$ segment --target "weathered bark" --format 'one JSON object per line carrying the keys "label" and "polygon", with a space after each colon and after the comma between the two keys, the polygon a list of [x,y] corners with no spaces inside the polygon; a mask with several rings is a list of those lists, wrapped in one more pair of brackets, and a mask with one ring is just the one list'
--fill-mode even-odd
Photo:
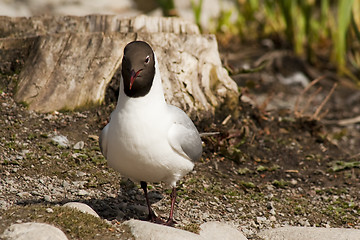
{"label": "weathered bark", "polygon": [[225,106],[230,109],[236,104],[238,97],[237,87],[222,66],[218,52],[216,38],[212,35],[200,35],[196,25],[174,18],[162,18],[141,16],[130,19],[121,19],[114,16],[104,16],[93,15],[82,17],[48,17],[14,18],[0,17],[0,35],[4,37],[0,41],[0,50],[7,51],[14,49],[23,52],[23,56],[27,56],[19,77],[18,86],[15,96],[16,101],[28,103],[29,109],[41,112],[48,112],[65,109],[72,110],[86,105],[99,103],[103,101],[107,85],[120,65],[124,46],[129,42],[135,40],[143,40],[149,42],[155,51],[158,59],[166,98],[169,103],[176,105],[187,111],[190,115],[202,118],[209,113],[213,114],[216,107]]}
{"label": "weathered bark", "polygon": [[179,18],[150,17],[143,15],[133,18],[124,18],[114,15],[89,15],[84,17],[74,16],[35,16],[30,18],[22,17],[13,18],[4,16],[0,16],[0,37],[25,37],[60,33],[75,32],[79,33],[96,32],[123,32],[121,33],[140,32],[154,33],[167,32],[177,34],[200,34],[197,26],[189,22]]}
{"label": "weathered bark", "polygon": [[34,44],[30,54],[20,75],[15,100],[28,103],[30,109],[42,112],[46,112],[63,109],[67,109],[71,110],[89,104],[99,103],[103,100],[107,83],[110,81],[120,63],[122,52],[121,46],[126,42],[131,40],[134,36],[117,33],[111,33],[107,34],[97,33],[67,33],[47,35],[38,37]]}

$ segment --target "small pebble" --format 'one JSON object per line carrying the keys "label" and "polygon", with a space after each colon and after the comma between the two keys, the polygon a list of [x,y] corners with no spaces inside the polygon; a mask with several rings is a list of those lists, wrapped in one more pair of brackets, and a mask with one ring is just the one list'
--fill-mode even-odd
{"label": "small pebble", "polygon": [[272,215],[276,215],[276,213],[274,209],[272,209],[268,212]]}
{"label": "small pebble", "polygon": [[293,179],[291,179],[290,183],[293,185],[295,185],[299,182],[297,180]]}
{"label": "small pebble", "polygon": [[77,195],[81,196],[85,196],[90,194],[85,190],[82,189],[78,191]]}
{"label": "small pebble", "polygon": [[86,173],[81,171],[77,171],[76,174],[77,177],[83,177],[87,175]]}
{"label": "small pebble", "polygon": [[44,198],[45,201],[50,202],[51,200],[51,196],[47,195],[45,195]]}
{"label": "small pebble", "polygon": [[83,149],[85,144],[84,141],[80,141],[76,143],[73,147],[73,149],[78,150],[79,150]]}
{"label": "small pebble", "polygon": [[53,213],[55,211],[51,208],[47,208],[46,211],[48,213]]}
{"label": "small pebble", "polygon": [[31,194],[27,192],[21,192],[16,195],[20,197],[20,198],[24,198],[32,196],[31,195]]}
{"label": "small pebble", "polygon": [[60,135],[55,135],[55,136],[51,138],[51,140],[54,144],[59,146],[62,147],[66,148],[69,147],[69,141],[66,136]]}
{"label": "small pebble", "polygon": [[267,203],[267,207],[270,211],[270,209],[274,209],[273,202],[269,202]]}
{"label": "small pebble", "polygon": [[270,216],[269,219],[271,222],[275,222],[276,221],[276,217],[274,216]]}
{"label": "small pebble", "polygon": [[266,217],[256,217],[256,222],[260,224],[261,223],[265,222],[267,219]]}

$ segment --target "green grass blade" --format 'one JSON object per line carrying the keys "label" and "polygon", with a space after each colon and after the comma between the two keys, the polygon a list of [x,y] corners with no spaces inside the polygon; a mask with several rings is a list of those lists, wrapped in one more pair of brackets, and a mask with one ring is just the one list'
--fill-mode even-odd
{"label": "green grass blade", "polygon": [[199,0],[198,3],[195,3],[195,0],[191,0],[191,4],[195,19],[195,22],[198,26],[200,30],[201,31],[202,31],[201,20],[202,6],[203,0]]}
{"label": "green grass blade", "polygon": [[343,71],[346,61],[346,35],[349,28],[351,17],[352,8],[354,0],[339,0],[338,2],[337,21],[337,25],[335,33],[334,42],[334,50],[335,60],[340,71]]}

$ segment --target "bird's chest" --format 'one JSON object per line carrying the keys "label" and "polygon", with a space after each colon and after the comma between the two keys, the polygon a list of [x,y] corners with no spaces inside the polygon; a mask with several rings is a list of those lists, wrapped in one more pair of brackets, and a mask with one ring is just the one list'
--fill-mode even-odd
{"label": "bird's chest", "polygon": [[112,147],[117,148],[125,155],[131,157],[135,155],[139,156],[142,155],[149,157],[159,152],[169,145],[167,137],[168,131],[170,127],[170,121],[165,113],[151,111],[147,111],[147,109],[143,109],[143,111],[120,111],[115,117],[113,124],[116,125],[113,132],[111,133],[114,145]]}

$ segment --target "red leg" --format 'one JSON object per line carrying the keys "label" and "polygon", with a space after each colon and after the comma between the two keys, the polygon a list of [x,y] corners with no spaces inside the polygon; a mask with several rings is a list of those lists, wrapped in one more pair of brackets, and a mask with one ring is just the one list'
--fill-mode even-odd
{"label": "red leg", "polygon": [[166,223],[164,224],[168,226],[172,226],[177,223],[173,220],[174,206],[175,206],[176,194],[176,187],[173,187],[172,192],[170,196],[171,196],[171,207],[169,217]]}

